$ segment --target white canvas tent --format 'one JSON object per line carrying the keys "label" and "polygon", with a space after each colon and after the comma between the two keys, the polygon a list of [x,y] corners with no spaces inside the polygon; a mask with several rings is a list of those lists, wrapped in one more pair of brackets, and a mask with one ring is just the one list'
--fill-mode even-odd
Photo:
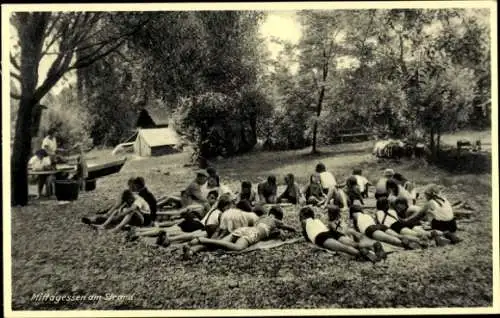
{"label": "white canvas tent", "polygon": [[134,152],[140,156],[159,156],[179,152],[181,151],[181,139],[174,129],[169,127],[167,128],[138,129],[137,137],[134,143]]}

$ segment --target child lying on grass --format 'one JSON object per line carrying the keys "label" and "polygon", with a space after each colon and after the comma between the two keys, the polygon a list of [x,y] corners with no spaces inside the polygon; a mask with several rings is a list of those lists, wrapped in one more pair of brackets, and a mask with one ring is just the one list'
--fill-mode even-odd
{"label": "child lying on grass", "polygon": [[[187,191],[183,190],[181,193],[181,204],[182,208],[164,211],[157,211],[157,217],[159,218],[176,219],[183,218],[186,213],[197,213],[200,219],[211,209],[210,202],[208,200],[203,204],[198,201],[194,201]],[[167,223],[164,222],[159,222],[164,226],[173,225],[179,222],[168,223],[172,221],[167,221]]]}
{"label": "child lying on grass", "polygon": [[122,229],[127,225],[142,226],[144,223],[144,215],[150,213],[149,206],[147,202],[139,196],[134,195],[130,190],[125,190],[122,195],[122,202],[125,206],[120,209],[117,209],[111,213],[107,219],[101,224],[91,224],[95,227],[100,230],[105,230],[109,225],[119,223],[115,227],[111,229],[112,232],[116,232]]}
{"label": "child lying on grass", "polygon": [[[332,251],[337,251],[368,260],[372,262],[377,262],[385,257],[385,253],[381,244],[378,241],[371,246],[375,252],[372,252],[367,246],[363,247],[348,236],[337,230],[338,226],[334,226],[329,228],[320,220],[315,218],[315,214],[311,207],[306,206],[300,210],[299,217],[302,227],[302,233],[307,240],[319,246]],[[329,207],[329,217],[334,224],[337,221],[340,215],[340,209],[337,207]]]}
{"label": "child lying on grass", "polygon": [[363,208],[358,205],[353,205],[350,209],[350,214],[356,231],[370,238],[378,241],[405,248],[406,249],[417,249],[421,247],[428,247],[427,243],[416,238],[399,234],[395,232],[385,225],[377,223],[372,216],[363,212]]}
{"label": "child lying on grass", "polygon": [[[296,231],[294,228],[286,225],[282,222],[283,212],[281,208],[277,207],[272,207],[268,215],[264,215],[260,217],[254,226],[241,227],[236,229],[226,236],[221,239],[211,239],[202,237],[195,239],[190,243],[194,245],[199,244],[208,245],[221,248],[232,251],[240,251],[252,245],[269,238],[274,231],[281,229],[294,232]],[[189,248],[185,249],[185,254],[189,249]]]}
{"label": "child lying on grass", "polygon": [[217,208],[210,211],[200,221],[195,214],[187,214],[182,222],[165,228],[158,227],[153,229],[134,229],[129,232],[128,237],[129,240],[134,240],[141,236],[158,237],[157,244],[164,246],[168,246],[172,241],[176,243],[190,241],[195,238],[200,237],[209,237],[218,238],[233,230],[243,226],[252,226],[259,218],[259,210],[255,209],[257,213],[253,212],[246,212],[236,208],[232,208],[232,201],[229,196],[223,195],[218,202]]}
{"label": "child lying on grass", "polygon": [[419,238],[428,239],[436,236],[436,233],[425,231],[422,227],[418,226],[413,227],[409,226],[400,220],[397,211],[400,207],[405,205],[408,202],[404,199],[397,199],[393,204],[393,208],[390,209],[389,200],[385,198],[380,198],[376,204],[377,211],[376,216],[377,223],[387,226],[391,230],[399,234]]}
{"label": "child lying on grass", "polygon": [[[199,231],[205,231],[206,227],[204,223],[208,218],[208,213],[206,218],[201,216],[205,214],[199,211],[204,207],[194,204],[189,204],[189,197],[185,196],[187,207],[180,214],[182,218],[181,220],[173,221],[157,222],[155,228],[150,229],[142,228],[132,229],[128,234],[127,238],[130,240],[134,240],[141,236],[146,236],[150,237],[163,236],[162,232],[164,232],[170,236],[180,236],[187,233],[193,233]],[[207,197],[209,203],[214,204],[217,202],[218,195],[217,191],[211,191]],[[166,244],[165,239],[161,239],[162,244]],[[176,239],[182,241],[182,237]],[[215,209],[209,212],[213,213]]]}

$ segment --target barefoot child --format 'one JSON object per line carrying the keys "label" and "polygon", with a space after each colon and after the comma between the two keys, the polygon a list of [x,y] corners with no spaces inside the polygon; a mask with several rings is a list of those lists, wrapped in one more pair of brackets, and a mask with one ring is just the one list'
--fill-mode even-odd
{"label": "barefoot child", "polygon": [[358,232],[365,235],[370,238],[375,240],[408,249],[415,249],[421,247],[417,243],[410,240],[404,236],[397,235],[394,231],[390,231],[390,228],[385,225],[381,224],[377,224],[373,217],[369,215],[364,213],[362,207],[357,205],[353,205],[350,209],[351,218],[353,219],[354,228]]}
{"label": "barefoot child", "polygon": [[278,207],[274,207],[268,212],[270,213],[259,218],[255,225],[250,227],[240,227],[221,239],[210,239],[202,237],[198,238],[197,242],[193,243],[200,243],[204,245],[209,245],[233,251],[240,251],[252,245],[269,238],[273,231],[280,229],[294,232],[295,229],[282,223],[283,211]]}
{"label": "barefoot child", "polygon": [[393,169],[386,169],[383,174],[383,178],[382,176],[377,182],[375,188],[375,199],[378,199],[382,197],[387,197],[388,195],[387,184],[387,180],[388,180],[393,177],[395,173]]}
{"label": "barefoot child", "polygon": [[[349,237],[335,228],[329,228],[320,220],[315,218],[315,214],[311,207],[306,206],[300,210],[299,217],[302,227],[303,236],[310,242],[318,246],[334,251],[345,253],[356,257],[360,257],[375,262],[380,260],[375,253],[371,251],[367,248],[363,248],[357,243]],[[383,250],[382,246],[380,243],[376,243],[372,246],[378,254],[383,255]],[[333,219],[332,221],[335,221],[335,216],[334,209],[329,213]],[[340,211],[337,207],[338,215],[340,215]]]}
{"label": "barefoot child", "polygon": [[134,195],[130,190],[125,190],[122,195],[122,201],[125,206],[119,210],[115,210],[102,225],[93,225],[97,228],[102,230],[106,229],[109,224],[120,222],[110,231],[116,232],[122,229],[125,225],[129,225],[142,226],[144,222],[144,215],[150,213],[149,206],[147,202],[139,196]]}
{"label": "barefoot child", "polygon": [[[398,234],[404,235],[407,237],[412,237],[421,239],[425,240],[432,237],[431,231],[430,233],[422,229],[413,229],[404,223],[400,220],[396,210],[400,204],[406,204],[406,201],[403,199],[398,199],[395,204],[391,209],[387,198],[380,198],[376,204],[377,210],[376,215],[376,219],[377,223],[387,226],[391,230]],[[414,239],[418,244],[419,240]]]}
{"label": "barefoot child", "polygon": [[450,203],[440,192],[436,184],[430,184],[423,193],[426,201],[423,207],[414,214],[403,220],[403,222],[411,223],[421,219],[428,215],[430,215],[432,219],[431,224],[431,228],[441,234],[453,244],[459,243],[461,240],[456,236],[457,226],[452,207]]}
{"label": "barefoot child", "polygon": [[137,192],[137,194],[141,197],[149,204],[150,214],[145,216],[144,225],[152,225],[156,220],[157,206],[157,202],[155,197],[149,190],[146,186],[145,181],[143,177],[137,177],[134,181],[134,187]]}

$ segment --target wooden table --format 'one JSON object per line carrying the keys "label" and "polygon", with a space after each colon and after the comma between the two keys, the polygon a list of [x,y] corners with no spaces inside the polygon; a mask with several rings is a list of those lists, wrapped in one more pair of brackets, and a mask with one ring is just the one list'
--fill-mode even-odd
{"label": "wooden table", "polygon": [[[28,175],[37,176],[49,176],[47,177],[53,176],[59,173],[77,172],[76,171],[76,166],[65,164],[57,164],[55,167],[50,170],[36,170],[28,169]],[[54,186],[51,181],[50,183],[50,178],[48,178],[46,183],[46,187],[48,196],[51,196],[54,192]]]}
{"label": "wooden table", "polygon": [[59,164],[57,165],[56,165],[55,169],[47,170],[36,170],[28,169],[28,175],[54,175],[61,172],[72,172],[76,171],[76,166],[64,164]]}

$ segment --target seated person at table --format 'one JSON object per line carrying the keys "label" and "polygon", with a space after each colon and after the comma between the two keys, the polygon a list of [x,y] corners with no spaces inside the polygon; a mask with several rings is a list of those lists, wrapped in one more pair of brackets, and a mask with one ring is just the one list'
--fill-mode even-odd
{"label": "seated person at table", "polygon": [[453,211],[453,209],[450,203],[440,192],[436,184],[431,184],[425,189],[424,196],[426,201],[423,207],[407,218],[406,218],[401,221],[408,223],[412,223],[416,220],[420,220],[424,218],[428,215],[432,218],[431,224],[431,228],[454,244],[458,243],[462,240],[456,236],[457,226],[456,220]]}
{"label": "seated person at table", "polygon": [[274,231],[281,229],[294,232],[296,231],[294,228],[286,225],[282,222],[283,212],[280,207],[272,207],[270,210],[268,215],[261,216],[257,221],[254,226],[240,227],[236,229],[226,236],[221,239],[212,239],[201,237],[193,241],[192,244],[198,244],[209,245],[233,251],[240,251],[261,241],[268,239]]}
{"label": "seated person at table", "polygon": [[348,198],[348,205],[351,206],[351,205],[357,203],[354,201],[359,201],[360,205],[364,205],[364,203],[362,195],[359,189],[359,187],[357,183],[357,179],[353,176],[350,176],[346,181],[345,191],[344,191]]}
{"label": "seated person at table", "polygon": [[[368,246],[362,247],[350,237],[334,228],[328,227],[320,220],[315,217],[315,213],[311,207],[303,207],[299,213],[299,218],[301,223],[303,236],[310,242],[320,247],[333,251],[342,252],[357,257],[369,260],[375,262],[383,258],[384,252],[381,244],[377,242],[373,244],[370,244],[375,251],[375,253],[369,250]],[[329,217],[332,222],[335,222],[340,216],[340,209],[336,209],[332,208],[329,212]],[[381,255],[379,258],[376,254]]]}
{"label": "seated person at table", "polygon": [[258,200],[258,196],[252,186],[252,183],[248,181],[243,181],[241,184],[241,189],[236,201],[237,202],[244,201],[248,201],[253,207]]}
{"label": "seated person at table", "polygon": [[115,225],[117,223],[119,224],[110,230],[114,232],[121,230],[124,226],[129,225],[138,226],[142,226],[144,222],[144,214],[150,214],[149,206],[147,202],[139,196],[135,195],[129,190],[125,190],[122,195],[122,201],[125,205],[123,208],[113,211],[104,223],[100,224],[101,225],[95,224],[92,225],[99,229],[104,230],[111,224]]}
{"label": "seated person at table", "polygon": [[277,202],[280,203],[287,202],[291,203],[295,205],[297,204],[301,204],[305,203],[305,199],[299,186],[295,181],[294,176],[293,174],[288,174],[285,178],[286,188],[284,192],[277,198]]}
{"label": "seated person at table", "polygon": [[383,177],[378,180],[375,187],[376,187],[375,192],[375,199],[378,199],[382,197],[388,197],[387,182],[388,180],[394,176],[394,170],[392,169],[386,169],[384,172]]}
{"label": "seated person at table", "polygon": [[319,174],[320,180],[324,193],[326,194],[332,189],[336,187],[337,183],[336,179],[332,173],[326,170],[326,166],[322,163],[318,163],[316,166],[315,171]]}
{"label": "seated person at table", "polygon": [[317,205],[321,203],[326,199],[326,196],[321,185],[319,174],[312,174],[310,178],[310,182],[304,191],[305,196],[307,201],[306,200],[306,204]]}
{"label": "seated person at table", "polygon": [[[205,170],[197,170],[195,179],[188,185],[184,191],[186,195],[187,195],[194,201],[204,205],[207,203],[206,196],[204,197],[202,192],[201,187],[206,183],[209,176]],[[173,196],[169,196],[158,201],[158,208],[162,208],[166,207],[171,208],[181,208],[183,207],[181,198]]]}
{"label": "seated person at table", "polygon": [[372,185],[371,184],[367,178],[362,175],[362,170],[360,169],[354,169],[352,175],[356,178],[358,187],[359,187],[359,191],[360,191],[363,198],[368,198],[368,187]]}
{"label": "seated person at table", "polygon": [[[51,170],[53,167],[51,160],[47,153],[44,149],[41,149],[36,151],[34,156],[30,159],[28,163],[28,167],[35,171]],[[41,174],[36,176],[38,187],[38,197],[42,196],[42,192],[44,187],[46,187],[46,192],[49,196],[51,192],[50,189],[50,183],[51,179],[50,175]]]}
{"label": "seated person at table", "polygon": [[363,208],[357,204],[350,207],[350,214],[353,221],[354,229],[358,232],[370,238],[378,241],[405,248],[406,249],[415,249],[420,248],[420,245],[404,236],[399,235],[386,226],[381,224],[378,224],[372,216],[363,212]]}
{"label": "seated person at table", "polygon": [[402,235],[425,239],[433,237],[432,233],[424,230],[420,227],[413,228],[408,226],[400,220],[398,215],[396,211],[397,206],[401,204],[406,204],[406,200],[399,199],[395,201],[392,209],[389,204],[389,200],[385,198],[380,198],[376,204],[377,211],[376,216],[377,223],[384,225],[388,227],[395,232]]}
{"label": "seated person at table", "polygon": [[150,225],[156,222],[157,202],[155,197],[149,190],[146,186],[145,181],[143,177],[138,177],[134,179],[134,188],[138,195],[144,199],[148,203],[150,210],[150,214],[145,218],[144,225]]}
{"label": "seated person at table", "polygon": [[274,176],[269,176],[265,182],[258,184],[258,188],[259,202],[261,203],[268,204],[272,204],[276,203],[277,192],[277,188],[276,177]]}

